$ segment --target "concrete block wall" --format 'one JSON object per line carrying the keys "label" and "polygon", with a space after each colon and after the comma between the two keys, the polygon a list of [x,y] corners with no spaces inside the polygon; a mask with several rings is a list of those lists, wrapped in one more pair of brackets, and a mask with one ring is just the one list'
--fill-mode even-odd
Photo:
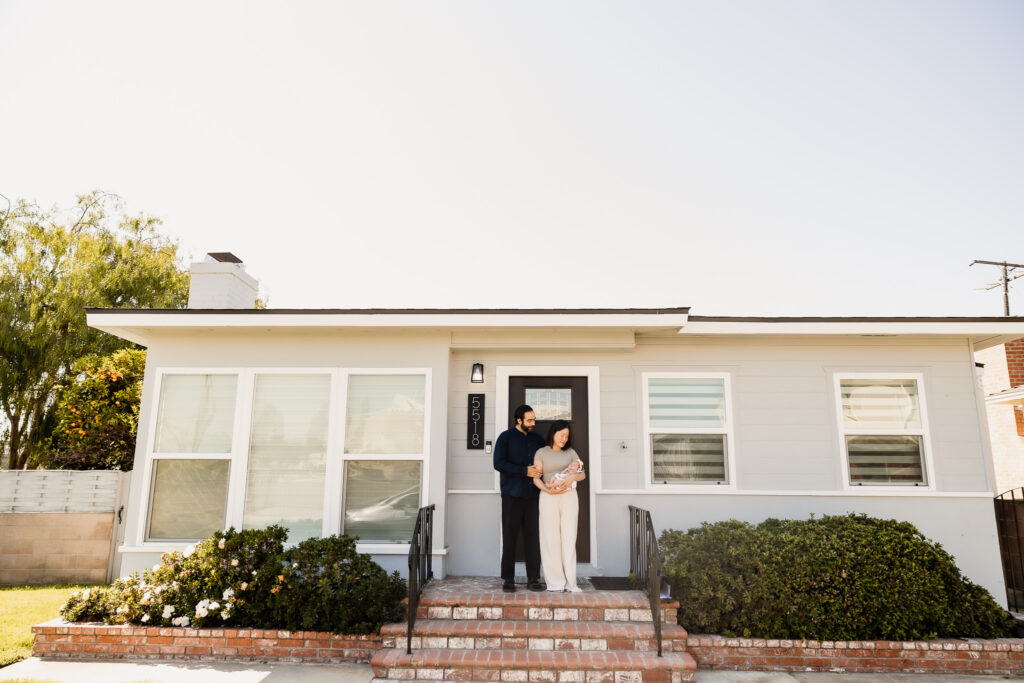
{"label": "concrete block wall", "polygon": [[0,513],[0,585],[20,585],[74,583],[105,583],[108,579],[112,538],[115,527],[114,513]]}

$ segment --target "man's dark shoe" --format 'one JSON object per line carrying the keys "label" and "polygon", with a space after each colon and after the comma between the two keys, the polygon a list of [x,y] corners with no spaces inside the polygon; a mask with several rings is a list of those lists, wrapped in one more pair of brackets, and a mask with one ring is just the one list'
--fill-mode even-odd
{"label": "man's dark shoe", "polygon": [[547,590],[546,589],[545,585],[540,582],[541,581],[536,579],[528,582],[528,589],[535,592]]}
{"label": "man's dark shoe", "polygon": [[514,581],[504,581],[503,586],[503,592],[516,592],[516,587]]}

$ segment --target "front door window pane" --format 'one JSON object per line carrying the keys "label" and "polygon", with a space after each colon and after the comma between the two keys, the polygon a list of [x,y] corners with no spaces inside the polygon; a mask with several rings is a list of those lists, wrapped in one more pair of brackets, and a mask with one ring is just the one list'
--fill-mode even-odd
{"label": "front door window pane", "polygon": [[572,421],[572,388],[525,388],[525,402],[534,410],[536,420],[541,421],[563,420]]}
{"label": "front door window pane", "polygon": [[331,378],[327,375],[298,374],[265,374],[256,376],[255,381],[243,527],[249,529],[278,524],[288,529],[288,542],[295,543],[321,535]]}
{"label": "front door window pane", "polygon": [[156,459],[154,463],[153,485],[148,540],[197,540],[205,538],[224,528],[229,469],[230,463],[225,459]]}
{"label": "front door window pane", "polygon": [[346,414],[345,454],[420,454],[424,453],[424,427],[426,380],[424,375],[350,375],[348,379]]}
{"label": "front door window pane", "polygon": [[158,453],[231,453],[237,379],[236,375],[169,375],[162,377],[154,451]]}
{"label": "front door window pane", "polygon": [[410,542],[419,508],[420,495],[421,463],[417,461],[348,461],[346,465],[344,534],[357,536],[364,542]]}

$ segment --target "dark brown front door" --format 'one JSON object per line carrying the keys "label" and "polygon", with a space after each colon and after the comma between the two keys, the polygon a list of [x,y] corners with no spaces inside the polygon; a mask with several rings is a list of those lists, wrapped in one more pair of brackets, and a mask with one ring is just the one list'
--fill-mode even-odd
{"label": "dark brown front door", "polygon": [[[585,563],[590,561],[589,492],[590,479],[588,401],[588,379],[584,377],[520,377],[514,376],[509,378],[509,402],[508,427],[514,428],[513,413],[518,406],[528,404],[535,409],[537,420],[535,431],[546,441],[550,427],[555,420],[563,419],[570,423],[572,445],[584,463],[587,479],[578,483],[579,517],[576,548],[578,562]],[[524,558],[521,538],[517,552],[517,561],[522,562]]]}

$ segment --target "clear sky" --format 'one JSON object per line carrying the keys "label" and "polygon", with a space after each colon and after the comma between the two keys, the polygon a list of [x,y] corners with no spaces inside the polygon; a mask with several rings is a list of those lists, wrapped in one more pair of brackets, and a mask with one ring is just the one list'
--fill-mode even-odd
{"label": "clear sky", "polygon": [[[976,289],[997,280],[997,268],[967,265],[974,259],[1024,261],[1024,2],[1017,0],[543,2],[53,2],[0,0],[0,194],[50,205],[95,188],[118,192],[131,210],[155,214],[191,257],[224,250],[239,254],[275,307],[589,307],[690,306],[697,315],[1001,315],[1001,294]],[[1024,314],[1023,283],[1012,294],[1015,313]]]}

